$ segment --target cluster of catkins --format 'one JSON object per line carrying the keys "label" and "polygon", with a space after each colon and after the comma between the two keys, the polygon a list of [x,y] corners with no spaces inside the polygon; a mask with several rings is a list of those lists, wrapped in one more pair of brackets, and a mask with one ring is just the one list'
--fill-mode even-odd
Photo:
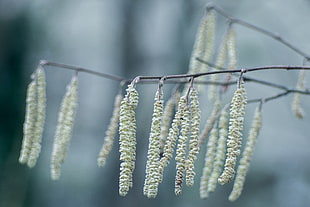
{"label": "cluster of catkins", "polygon": [[[221,96],[226,90],[228,86],[217,87],[216,85],[210,85],[208,89],[208,98],[214,104],[213,109],[204,126],[200,131],[200,113],[198,92],[203,88],[194,86],[195,80],[202,81],[202,77],[191,76],[191,85],[185,84],[183,93],[177,90],[164,106],[163,93],[163,82],[160,81],[155,97],[145,171],[143,194],[149,198],[153,198],[157,196],[159,184],[163,181],[163,171],[175,154],[176,163],[175,186],[175,195],[181,194],[184,180],[187,186],[193,186],[195,178],[195,161],[200,150],[207,139],[205,161],[200,180],[200,196],[203,200],[208,197],[209,193],[214,192],[218,182],[222,185],[234,180],[233,190],[229,196],[230,201],[236,200],[241,194],[258,134],[261,127],[261,104],[257,107],[249,134],[245,142],[245,146],[241,155],[242,134],[245,109],[247,102],[242,71],[230,104],[223,107],[221,101]],[[104,138],[104,142],[97,160],[98,166],[104,166],[108,155],[112,148],[117,132],[119,132],[120,169],[119,184],[119,194],[124,197],[133,185],[133,173],[135,168],[136,152],[136,127],[135,110],[138,104],[139,95],[135,87],[138,82],[137,78],[128,85],[124,98],[120,92],[115,98],[114,110]],[[46,87],[44,69],[40,64],[32,76],[32,80],[27,89],[26,108],[26,114],[23,129],[24,135],[19,159],[20,163],[33,167],[36,163],[41,149],[41,141],[44,127],[46,102]],[[51,159],[51,177],[55,180],[59,179],[61,172],[61,165],[65,160],[72,132],[78,98],[78,81],[76,73],[68,86],[62,102],[60,108]],[[197,34],[189,66],[188,74],[193,74],[207,71],[206,65],[196,59],[198,58],[208,61],[212,61],[215,25],[215,15],[214,11],[209,11],[202,19]],[[227,65],[229,69],[236,69],[235,34],[230,24],[217,53],[216,64],[219,68],[209,68],[214,71]],[[293,100],[292,109],[297,117],[302,118],[304,113],[300,106],[300,93],[296,93]],[[301,90],[305,89],[304,78],[305,71],[301,71],[296,89]],[[210,78],[211,83],[217,81],[219,77],[214,73]],[[225,80],[230,81],[232,76],[228,75]]]}
{"label": "cluster of catkins", "polygon": [[[200,118],[199,99],[197,90],[191,84],[186,94],[180,97],[178,92],[169,99],[164,108],[163,92],[161,87],[156,91],[150,132],[144,183],[143,194],[149,198],[156,198],[158,191],[158,186],[162,182],[164,169],[175,154],[176,167],[175,184],[175,195],[181,194],[184,180],[187,186],[191,186],[194,184],[195,170],[195,164],[202,142],[199,141],[204,136],[210,136],[206,148],[205,164],[202,173],[200,184],[200,195],[203,199],[207,198],[209,193],[214,191],[217,183],[222,185],[233,180],[236,174],[235,183],[231,194],[229,200],[234,201],[240,196],[253,152],[256,141],[261,125],[261,106],[257,108],[254,116],[254,120],[241,158],[237,170],[237,174],[235,171],[237,160],[241,150],[243,124],[246,102],[246,94],[242,77],[240,79],[230,105],[230,113],[225,105],[221,110],[221,103],[217,102],[213,113],[207,122],[206,127],[212,126],[209,135],[202,135],[200,132]],[[127,87],[127,93],[121,102],[116,101],[120,99],[117,95],[114,112],[111,120],[113,124],[108,127],[107,134],[107,138],[111,131],[111,126],[114,125],[114,137],[118,123],[115,118],[117,112],[119,112],[119,128],[120,158],[121,162],[120,167],[119,190],[120,195],[125,196],[133,184],[132,177],[135,165],[136,126],[135,121],[135,111],[138,101],[138,94],[133,83]],[[106,138],[102,150],[99,155],[98,164],[106,157],[107,145],[110,151],[110,147],[111,140]]]}
{"label": "cluster of catkins", "polygon": [[[32,76],[32,81],[29,85],[27,91],[25,120],[23,128],[24,133],[22,144],[22,148],[20,153],[19,162],[23,164],[26,163],[31,168],[35,166],[41,150],[41,143],[43,132],[45,119],[46,97],[46,82],[43,67],[39,66],[38,68]],[[67,87],[67,92],[63,98],[58,116],[58,122],[55,135],[53,149],[51,159],[51,176],[53,180],[59,179],[61,171],[60,168],[65,159],[71,137],[77,103],[77,96],[78,84],[77,75],[74,75],[70,83]]]}

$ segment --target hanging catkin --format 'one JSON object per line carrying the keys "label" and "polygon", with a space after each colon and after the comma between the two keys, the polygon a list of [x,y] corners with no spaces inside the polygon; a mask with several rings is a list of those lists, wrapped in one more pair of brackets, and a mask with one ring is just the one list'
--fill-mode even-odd
{"label": "hanging catkin", "polygon": [[118,129],[119,118],[121,101],[122,101],[122,96],[123,95],[119,94],[115,97],[114,106],[114,108],[112,116],[107,130],[105,134],[104,142],[99,154],[97,161],[98,166],[102,167],[105,165],[107,156],[108,156],[112,148],[114,140],[114,138]]}
{"label": "hanging catkin", "polygon": [[163,182],[162,181],[163,173],[164,169],[168,164],[173,155],[174,150],[176,143],[177,138],[178,140],[179,132],[179,128],[181,124],[181,119],[184,115],[184,112],[186,104],[186,98],[187,97],[183,96],[179,99],[178,105],[178,109],[176,113],[172,122],[171,128],[169,129],[169,133],[165,144],[163,154],[159,162],[158,169],[159,174],[160,176],[159,183]]}
{"label": "hanging catkin", "polygon": [[218,178],[223,169],[225,159],[226,147],[226,143],[228,132],[228,113],[226,109],[226,107],[225,106],[221,113],[219,120],[219,136],[217,145],[215,158],[213,166],[213,170],[211,174],[209,179],[207,191],[210,192],[214,192],[215,190]]}
{"label": "hanging catkin", "polygon": [[120,112],[119,140],[120,146],[119,150],[120,154],[120,159],[121,163],[120,166],[119,189],[119,194],[124,197],[132,186],[132,175],[135,167],[136,147],[136,126],[135,113],[135,109],[138,104],[138,94],[132,82],[126,89],[127,93],[121,103]]}
{"label": "hanging catkin", "polygon": [[[175,187],[175,194],[177,195],[181,194],[182,190],[182,186],[184,175],[186,168],[186,153],[187,141],[190,134],[190,111],[189,106],[190,105],[186,104],[184,109],[184,113],[182,117],[181,118],[181,128],[180,135],[178,139],[178,143],[177,147],[175,161],[176,159],[176,168]],[[186,98],[187,97],[183,98],[186,99]]]}
{"label": "hanging catkin", "polygon": [[214,124],[218,118],[219,112],[220,114],[221,105],[221,101],[218,99],[215,103],[212,110],[211,114],[205,124],[202,131],[199,136],[199,145],[201,145],[205,142],[204,141],[208,136],[210,132],[213,127]]}
{"label": "hanging catkin", "polygon": [[153,114],[152,118],[151,131],[149,139],[148,153],[146,167],[146,175],[144,184],[144,188],[143,190],[145,195],[149,198],[155,198],[157,194],[159,182],[160,182],[160,178],[159,171],[157,170],[159,163],[160,155],[159,157],[160,151],[160,138],[161,126],[163,111],[163,106],[162,93],[160,88],[156,93]]}
{"label": "hanging catkin", "polygon": [[246,100],[246,94],[243,80],[238,82],[238,87],[234,94],[231,102],[230,115],[229,128],[227,144],[227,151],[225,163],[224,170],[218,179],[218,182],[222,185],[231,181],[235,174],[235,168],[234,170],[236,164],[237,158],[240,154],[240,150],[242,141],[242,133],[244,116],[245,112]]}
{"label": "hanging catkin", "polygon": [[162,119],[161,128],[160,147],[161,152],[163,151],[166,140],[168,136],[169,131],[169,127],[172,120],[175,107],[177,104],[179,100],[180,96],[180,92],[178,90],[174,95],[170,97],[165,105]]}
{"label": "hanging catkin", "polygon": [[211,58],[214,45],[215,21],[215,15],[214,11],[209,11],[206,16],[202,18],[196,34],[195,42],[193,48],[189,66],[189,70],[188,73],[195,73],[202,72],[200,71],[206,72],[206,70],[202,70],[202,69],[206,69],[205,65],[201,63],[196,59],[197,57],[201,58],[206,61],[210,61]]}
{"label": "hanging catkin", "polygon": [[41,142],[44,128],[46,108],[46,83],[44,70],[42,67],[38,67],[36,74],[37,75],[36,88],[36,96],[37,101],[36,108],[36,119],[33,131],[33,135],[31,147],[29,152],[29,156],[27,161],[27,165],[31,168],[35,166],[41,150]]}
{"label": "hanging catkin", "polygon": [[37,106],[36,95],[36,85],[35,74],[31,75],[32,79],[33,79],[29,85],[28,84],[26,99],[26,108],[25,121],[23,125],[23,137],[22,146],[19,159],[19,162],[23,164],[27,162],[29,157],[29,154],[31,149],[34,133],[36,117],[36,110]]}
{"label": "hanging catkin", "polygon": [[[224,67],[226,62],[227,56],[227,43],[229,31],[225,34],[225,35],[220,45],[217,56],[215,65],[219,67]],[[209,100],[213,101],[213,102],[217,100],[218,98],[218,86],[216,85],[210,85],[208,91],[208,96]],[[210,77],[210,81],[215,82],[218,80],[218,74],[212,74]],[[216,70],[218,69],[213,69]]]}
{"label": "hanging catkin", "polygon": [[216,125],[215,124],[211,131],[209,139],[207,145],[207,149],[205,157],[205,163],[204,165],[200,183],[200,198],[205,199],[208,197],[208,185],[210,178],[211,173],[213,169],[213,165],[215,157],[216,151],[216,145],[218,137],[218,129]]}
{"label": "hanging catkin", "polygon": [[228,32],[227,39],[227,46],[228,64],[228,69],[235,69],[237,66],[237,58],[236,45],[236,41],[235,32],[233,28],[231,27]]}
{"label": "hanging catkin", "polygon": [[[292,108],[292,110],[296,117],[302,119],[304,116],[304,111],[301,106],[300,103],[301,98],[301,94],[299,93],[295,93],[293,97]],[[305,88],[305,70],[301,70],[299,73],[299,76],[296,87],[297,90],[304,90]]]}
{"label": "hanging catkin", "polygon": [[51,176],[53,180],[59,179],[61,172],[61,165],[64,161],[67,153],[71,137],[77,105],[78,97],[78,80],[76,75],[74,75],[70,83],[67,87],[67,91],[63,98],[58,116],[58,122],[57,124],[52,153],[51,162]]}
{"label": "hanging catkin", "polygon": [[195,160],[197,159],[197,155],[199,151],[198,137],[199,133],[200,118],[199,101],[198,93],[196,89],[192,87],[190,93],[189,93],[191,112],[191,121],[190,126],[191,134],[189,144],[189,151],[188,156],[186,162],[186,185],[191,187],[194,183],[194,175],[195,177],[194,166]]}
{"label": "hanging catkin", "polygon": [[234,201],[241,195],[246,176],[247,172],[249,168],[257,138],[259,134],[259,132],[261,128],[261,108],[257,107],[255,112],[254,117],[249,135],[247,139],[245,147],[243,152],[240,161],[237,172],[233,187],[233,189],[229,197],[229,201]]}

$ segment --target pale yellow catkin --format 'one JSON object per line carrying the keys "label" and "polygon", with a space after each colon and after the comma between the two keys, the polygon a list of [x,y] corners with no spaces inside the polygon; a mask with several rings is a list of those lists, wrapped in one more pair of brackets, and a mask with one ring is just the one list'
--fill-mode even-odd
{"label": "pale yellow catkin", "polygon": [[[304,118],[304,110],[302,108],[300,103],[301,99],[301,94],[299,93],[295,93],[293,97],[292,106],[292,110],[296,117],[300,119]],[[296,87],[297,90],[304,90],[305,88],[305,70],[301,70],[299,73],[299,75]]]}
{"label": "pale yellow catkin", "polygon": [[164,146],[163,153],[163,154],[159,162],[158,169],[158,170],[160,177],[159,181],[160,183],[162,182],[163,172],[165,167],[167,166],[173,155],[175,146],[179,135],[179,128],[181,124],[181,117],[183,117],[186,104],[186,98],[187,97],[183,96],[179,99],[178,104],[178,109],[174,116],[171,126],[169,130],[168,136]]}
{"label": "pale yellow catkin", "polygon": [[213,107],[212,111],[204,126],[202,131],[199,136],[199,145],[202,145],[207,137],[208,137],[209,133],[213,127],[214,124],[218,118],[219,112],[220,114],[221,105],[221,101],[218,99],[215,103]]}
{"label": "pale yellow catkin", "polygon": [[104,142],[100,151],[99,154],[97,161],[98,166],[102,167],[105,165],[107,157],[109,154],[112,148],[114,140],[114,138],[117,132],[118,128],[119,119],[121,100],[122,102],[122,96],[123,95],[119,94],[115,97],[114,106],[114,108],[112,116],[107,130],[105,134]]}
{"label": "pale yellow catkin", "polygon": [[184,109],[184,113],[182,117],[181,118],[181,128],[180,135],[178,139],[178,142],[177,147],[175,161],[176,159],[176,168],[175,187],[175,194],[179,196],[182,192],[182,186],[184,175],[186,168],[186,155],[187,141],[190,134],[190,112],[189,105],[186,104],[185,108]]}
{"label": "pale yellow catkin", "polygon": [[236,41],[235,32],[232,26],[228,32],[227,41],[227,46],[228,64],[228,69],[236,69],[237,65],[237,58],[236,45]]}
{"label": "pale yellow catkin", "polygon": [[163,105],[162,94],[161,90],[160,90],[156,92],[155,99],[153,114],[152,119],[151,130],[149,138],[149,142],[147,159],[146,168],[146,173],[144,185],[143,189],[144,195],[145,195],[149,198],[155,198],[157,194],[158,190],[158,186],[160,181],[160,177],[158,169],[157,170],[159,163],[160,155],[160,141],[161,125],[163,113]]}
{"label": "pale yellow catkin", "polygon": [[32,77],[33,79],[28,86],[27,90],[26,101],[26,105],[25,120],[23,126],[23,137],[21,150],[19,158],[19,162],[23,164],[27,162],[31,148],[33,139],[35,126],[36,116],[36,110],[37,106],[36,97],[36,82],[34,75],[35,76],[33,73]]}
{"label": "pale yellow catkin", "polygon": [[41,150],[41,142],[43,134],[45,120],[46,112],[46,83],[44,70],[41,66],[37,69],[36,76],[37,76],[36,87],[37,102],[36,109],[36,120],[33,132],[33,136],[32,143],[27,162],[27,166],[31,168],[35,166]]}
{"label": "pale yellow catkin", "polygon": [[189,94],[191,111],[191,119],[190,126],[191,134],[189,144],[189,151],[188,156],[186,162],[186,185],[191,187],[194,183],[195,170],[194,172],[195,163],[199,149],[198,139],[199,133],[200,119],[199,100],[198,93],[196,89],[192,88]]}
{"label": "pale yellow catkin", "polygon": [[133,84],[130,84],[126,90],[127,92],[124,98],[121,103],[120,111],[119,140],[120,146],[119,148],[121,165],[120,163],[119,191],[119,193],[122,197],[126,195],[133,184],[132,179],[132,175],[135,168],[136,150],[136,128],[135,109],[138,104],[138,93],[135,88]]}
{"label": "pale yellow catkin", "polygon": [[177,92],[172,96],[170,97],[165,105],[162,119],[161,128],[160,146],[160,150],[163,151],[166,140],[169,132],[170,124],[171,123],[174,111],[174,109],[178,102],[179,92]]}
{"label": "pale yellow catkin", "polygon": [[226,147],[226,143],[228,132],[228,113],[225,107],[222,111],[219,120],[219,136],[217,145],[215,158],[213,166],[213,170],[210,176],[210,178],[208,184],[208,190],[207,188],[208,193],[210,192],[214,192],[215,190],[218,178],[223,169],[225,159]]}
{"label": "pale yellow catkin", "polygon": [[66,155],[69,145],[71,139],[74,122],[75,114],[77,106],[78,96],[78,79],[76,75],[74,75],[71,81],[67,87],[66,92],[63,98],[58,116],[58,121],[54,141],[51,159],[51,177],[53,180],[57,180],[60,178],[61,170],[61,164],[64,163]]}
{"label": "pale yellow catkin", "polygon": [[229,194],[229,199],[230,201],[234,201],[239,198],[242,192],[246,176],[247,173],[250,165],[250,161],[251,161],[253,155],[254,149],[259,132],[261,128],[261,119],[262,121],[261,110],[258,106],[255,112],[254,117],[249,135],[246,142],[244,150],[241,157],[233,187],[233,189],[230,195]]}
{"label": "pale yellow catkin", "polygon": [[[230,33],[227,33],[221,43],[219,48],[216,60],[216,64],[215,65],[220,67],[224,67],[226,62],[227,56],[227,46],[228,34]],[[208,96],[209,100],[214,102],[217,100],[218,96],[218,86],[216,85],[210,85],[208,91]],[[218,74],[212,74],[210,77],[210,81],[212,82],[216,82],[218,79]],[[217,70],[219,69],[215,69],[213,70]]]}
{"label": "pale yellow catkin", "polygon": [[188,73],[195,73],[202,72],[200,71],[206,72],[206,68],[205,65],[200,62],[196,59],[197,57],[201,58],[206,61],[210,61],[211,58],[214,45],[215,21],[215,12],[213,11],[209,11],[206,16],[202,18],[196,34],[195,41],[193,48],[192,53],[190,60],[189,69]]}
{"label": "pale yellow catkin", "polygon": [[234,177],[235,173],[235,168],[234,170],[236,164],[237,158],[240,154],[242,139],[243,122],[244,118],[246,102],[246,94],[243,79],[238,83],[238,87],[235,92],[231,102],[230,115],[229,127],[227,145],[227,151],[225,163],[224,170],[218,179],[218,182],[222,185],[231,181]]}
{"label": "pale yellow catkin", "polygon": [[206,199],[208,196],[208,185],[210,178],[211,172],[212,172],[215,158],[216,150],[216,145],[218,138],[218,129],[216,125],[215,124],[211,131],[209,139],[207,144],[207,148],[205,156],[205,161],[201,178],[200,183],[200,198],[202,199]]}

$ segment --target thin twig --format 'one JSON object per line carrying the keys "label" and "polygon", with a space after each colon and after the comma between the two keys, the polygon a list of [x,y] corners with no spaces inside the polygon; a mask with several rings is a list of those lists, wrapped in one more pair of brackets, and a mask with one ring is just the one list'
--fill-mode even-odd
{"label": "thin twig", "polygon": [[42,66],[53,66],[62,68],[67,69],[74,70],[79,72],[83,72],[91,74],[102,77],[113,80],[117,81],[121,81],[127,80],[123,78],[122,77],[113,75],[100,72],[99,72],[89,69],[81,67],[64,64],[55,62],[53,62],[45,60],[41,60],[39,64]]}
{"label": "thin twig", "polygon": [[260,27],[247,22],[240,19],[234,18],[229,15],[221,9],[218,7],[214,5],[210,5],[206,7],[209,10],[213,10],[220,14],[228,19],[230,23],[235,23],[246,27],[261,33],[272,38],[286,46],[297,53],[305,58],[305,59],[310,60],[310,55],[309,55],[303,51],[292,44],[288,41],[284,39],[278,34],[272,32]]}
{"label": "thin twig", "polygon": [[[256,79],[243,75],[243,77],[244,81],[249,82],[254,82],[259,83],[263,85],[272,86],[270,87],[278,88],[284,90],[288,90],[288,88],[282,85],[277,84],[270,82],[269,82],[262,80]],[[195,58],[199,61],[215,69],[223,70],[227,71],[229,69],[225,67],[221,67],[214,64],[210,62],[203,60],[199,58]]]}

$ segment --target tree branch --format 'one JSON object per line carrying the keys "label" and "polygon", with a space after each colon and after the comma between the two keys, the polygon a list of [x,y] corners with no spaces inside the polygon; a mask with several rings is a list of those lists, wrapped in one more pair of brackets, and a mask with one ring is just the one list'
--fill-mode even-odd
{"label": "tree branch", "polygon": [[235,23],[243,26],[261,33],[272,38],[281,43],[287,47],[294,51],[305,58],[306,60],[310,60],[310,55],[309,55],[288,41],[284,39],[278,34],[272,32],[260,27],[247,22],[240,19],[234,18],[229,15],[221,9],[218,7],[212,4],[211,6],[211,4],[207,6],[207,10],[213,10],[215,11],[226,18],[231,22],[229,23]]}

